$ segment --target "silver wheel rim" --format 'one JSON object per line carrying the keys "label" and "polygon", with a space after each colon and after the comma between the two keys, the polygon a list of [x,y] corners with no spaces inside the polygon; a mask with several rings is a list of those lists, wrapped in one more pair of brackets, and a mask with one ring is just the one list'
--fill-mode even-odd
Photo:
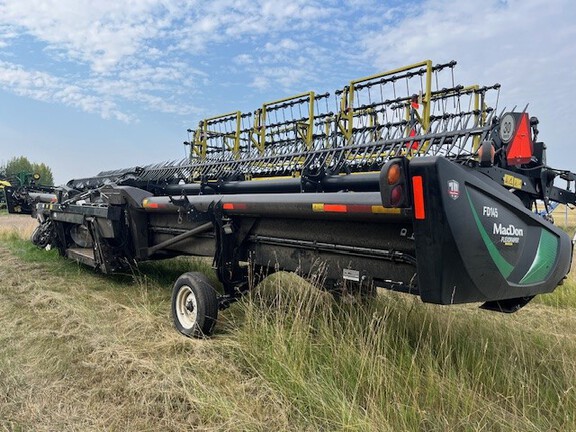
{"label": "silver wheel rim", "polygon": [[176,300],[176,312],[178,320],[184,329],[192,329],[197,323],[197,300],[195,294],[189,286],[183,285],[178,292]]}

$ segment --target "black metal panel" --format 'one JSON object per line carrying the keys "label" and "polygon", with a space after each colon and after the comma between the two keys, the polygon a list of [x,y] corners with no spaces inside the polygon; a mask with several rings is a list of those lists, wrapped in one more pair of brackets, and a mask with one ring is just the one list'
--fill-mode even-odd
{"label": "black metal panel", "polygon": [[333,220],[329,221],[319,220],[298,220],[286,218],[260,218],[249,234],[253,236],[282,238],[289,240],[298,240],[348,246],[405,252],[414,255],[415,245],[412,225],[410,222],[386,223],[354,222]]}
{"label": "black metal panel", "polygon": [[252,261],[260,266],[296,272],[300,275],[320,281],[326,280],[339,282],[342,284],[346,281],[371,285],[376,280],[388,280],[408,286],[416,281],[415,275],[416,269],[414,265],[402,260],[394,260],[389,256],[382,256],[354,253],[343,248],[334,247],[332,251],[325,248],[304,247],[302,246],[271,244],[264,241],[260,241],[251,245]]}
{"label": "black metal panel", "polygon": [[51,214],[51,218],[56,221],[77,224],[83,224],[84,222],[84,215],[76,213],[56,212],[52,212]]}
{"label": "black metal panel", "polygon": [[422,176],[424,181],[424,198],[426,215],[424,219],[414,221],[419,284],[423,301],[446,304],[479,301],[492,301],[524,297],[552,291],[569,271],[571,252],[571,243],[567,234],[525,208],[519,199],[482,174],[437,157],[411,161],[411,176]]}
{"label": "black metal panel", "polygon": [[[54,214],[65,215],[63,214],[86,216],[93,216],[113,220],[120,220],[122,210],[120,207],[100,205],[71,205],[49,204],[38,204],[38,210]],[[55,219],[64,220],[65,216],[56,216]]]}
{"label": "black metal panel", "polygon": [[8,212],[12,214],[32,214],[33,209],[31,205],[27,202],[26,197],[20,194],[17,189],[9,186],[5,186],[4,191],[5,193]]}

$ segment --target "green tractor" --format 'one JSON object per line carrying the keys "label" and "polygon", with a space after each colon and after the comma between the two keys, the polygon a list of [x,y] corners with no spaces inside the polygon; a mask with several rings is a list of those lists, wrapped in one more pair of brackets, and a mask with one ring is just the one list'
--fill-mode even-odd
{"label": "green tractor", "polygon": [[40,185],[37,183],[41,177],[39,173],[21,172],[6,179],[0,181],[0,208],[7,208],[9,213],[22,214],[33,214],[35,204],[39,198],[38,197],[53,191],[53,187]]}
{"label": "green tractor", "polygon": [[7,204],[5,192],[5,188],[6,186],[10,187],[11,183],[8,181],[4,180],[0,180],[0,210],[6,209],[7,208]]}

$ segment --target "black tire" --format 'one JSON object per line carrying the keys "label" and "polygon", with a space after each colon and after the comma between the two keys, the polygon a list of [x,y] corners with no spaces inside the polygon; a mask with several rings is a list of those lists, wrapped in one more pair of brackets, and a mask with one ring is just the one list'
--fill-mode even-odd
{"label": "black tire", "polygon": [[188,337],[203,338],[209,337],[213,332],[217,320],[218,310],[218,296],[217,292],[203,273],[189,272],[181,275],[176,281],[173,289],[172,298],[172,315],[175,327],[182,334]]}
{"label": "black tire", "polygon": [[31,242],[35,245],[40,248],[44,248],[50,244],[51,244],[54,237],[54,228],[53,224],[51,220],[47,220],[36,227],[31,236]]}

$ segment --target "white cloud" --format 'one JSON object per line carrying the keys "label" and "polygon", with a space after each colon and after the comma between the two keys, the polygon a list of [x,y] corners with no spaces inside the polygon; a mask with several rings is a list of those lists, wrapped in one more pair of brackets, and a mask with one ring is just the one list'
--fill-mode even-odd
{"label": "white cloud", "polygon": [[[463,0],[429,0],[420,5],[401,20],[365,34],[363,41],[365,57],[381,71],[428,58],[438,62],[457,60],[459,64],[456,69],[457,80],[466,84],[491,84],[498,82],[502,84],[500,109],[505,106],[509,109],[516,105],[523,110],[525,103],[530,103],[530,113],[539,117],[541,121],[540,130],[557,146],[566,145],[561,132],[570,121],[571,103],[576,97],[576,44],[576,5],[570,0],[559,0],[552,2],[544,0],[511,0],[507,2],[491,0],[480,3]],[[562,151],[555,150],[552,154],[561,155]],[[566,148],[573,156],[576,152]]]}
{"label": "white cloud", "polygon": [[258,88],[267,88],[265,87],[259,87],[266,83],[269,85],[272,83],[277,83],[286,89],[290,89],[293,91],[300,92],[306,90],[299,88],[300,84],[305,77],[307,73],[304,68],[298,68],[287,66],[282,66],[280,67],[267,67],[260,69],[261,77],[260,86],[256,85],[254,86]]}
{"label": "white cloud", "polygon": [[[72,69],[89,67],[89,73],[75,72],[55,74],[65,85],[72,82],[95,97],[119,106],[125,102],[137,103],[142,108],[171,113],[187,114],[196,110],[185,96],[196,92],[196,83],[212,75],[201,71],[192,65],[193,59],[199,59],[207,67],[211,62],[202,60],[203,56],[212,54],[206,49],[210,44],[229,43],[267,34],[292,33],[311,26],[314,21],[328,17],[334,10],[323,6],[320,1],[292,0],[216,0],[209,2],[198,2],[191,0],[135,0],[119,2],[115,0],[33,0],[25,2],[18,0],[0,0],[0,46],[8,47],[23,35],[29,36],[40,47],[50,63],[43,62],[47,76],[53,72],[49,65],[70,65]],[[258,63],[279,68],[294,60],[282,53],[299,50],[301,45],[290,37],[280,37],[275,44],[262,44],[261,49],[279,54],[265,59],[259,55]],[[42,93],[42,98],[49,98],[110,117],[114,109],[108,108],[99,110],[95,108],[96,101],[84,104],[68,95],[47,90]],[[285,87],[294,84],[298,72],[293,69],[282,75],[269,72],[274,69],[270,67],[265,71],[266,79],[256,80],[251,84],[262,89],[275,82]],[[6,84],[7,90],[39,99],[41,89],[24,79],[19,83]],[[257,60],[254,54],[239,54],[232,59],[234,64],[248,68]],[[29,75],[39,74],[41,70],[32,63]],[[24,74],[27,62],[20,61],[18,68]],[[162,96],[163,91],[171,96]]]}
{"label": "white cloud", "polygon": [[271,82],[270,84],[270,80],[266,77],[262,76],[255,76],[250,86],[260,90],[264,90],[270,88]]}
{"label": "white cloud", "polygon": [[8,24],[0,24],[0,48],[3,48],[8,47],[12,40],[18,36],[18,33],[12,29],[12,26]]}
{"label": "white cloud", "polygon": [[[572,24],[575,9],[570,0],[559,0],[553,3],[542,0],[511,0],[505,4],[498,0],[484,1],[480,12],[478,4],[464,0],[453,0],[449,1],[431,0],[420,6],[421,13],[410,14],[401,21],[365,35],[363,42],[367,58],[371,59],[376,67],[385,69],[429,58],[440,62],[455,59],[469,71],[466,75],[482,79],[500,80],[504,79],[516,87],[528,78],[532,81],[541,73],[553,75],[563,70],[570,58],[575,59],[576,47],[572,42],[576,35],[576,27]],[[547,71],[539,70],[546,65]]]}
{"label": "white cloud", "polygon": [[[151,0],[122,2],[105,0],[94,1],[88,0],[32,0],[24,2],[16,0],[5,0],[2,5],[1,21],[23,29],[32,36],[46,43],[49,49],[64,52],[72,59],[90,64],[93,70],[98,73],[105,73],[113,68],[126,57],[133,55],[145,46],[146,39],[155,37],[170,20],[165,20],[165,15],[170,14],[169,10],[160,7],[161,3]],[[153,19],[159,13],[159,20]]]}
{"label": "white cloud", "polygon": [[298,43],[292,39],[288,38],[284,38],[277,42],[267,42],[264,47],[265,50],[269,52],[290,51],[298,50],[300,47]]}
{"label": "white cloud", "polygon": [[0,85],[10,87],[14,93],[44,102],[56,102],[79,109],[86,112],[99,114],[104,118],[112,118],[126,122],[135,120],[132,116],[121,111],[116,104],[89,93],[79,87],[66,82],[61,79],[42,72],[24,70],[18,65],[0,61]]}
{"label": "white cloud", "polygon": [[336,9],[324,6],[322,2],[306,0],[213,0],[189,9],[179,34],[180,46],[185,49],[203,50],[207,44],[227,40],[236,40],[246,37],[266,34],[270,36],[284,32],[294,32],[312,27],[321,21],[338,12]]}
{"label": "white cloud", "polygon": [[238,55],[233,58],[233,62],[239,65],[248,65],[253,64],[254,60],[252,56],[248,54],[242,54]]}
{"label": "white cloud", "polygon": [[[33,0],[26,2],[6,0],[0,3],[0,44],[8,48],[22,35],[31,36],[44,50],[36,55],[49,58],[38,65],[45,71],[39,71],[32,59],[20,61],[18,65],[3,64],[4,89],[36,99],[62,103],[108,118],[113,118],[124,121],[134,121],[135,117],[121,111],[119,106],[125,102],[136,103],[142,108],[171,113],[188,114],[194,110],[185,99],[178,100],[175,96],[183,96],[182,89],[186,88],[192,94],[196,79],[205,75],[179,58],[170,45],[172,41],[173,21],[181,19],[182,6],[193,7],[194,2],[177,0],[100,1],[82,0]],[[66,72],[53,74],[52,68],[62,69],[63,64]],[[47,77],[54,81],[39,85],[38,81]],[[167,49],[162,49],[155,44],[164,41]],[[171,95],[167,98],[156,93],[164,91]],[[89,67],[89,73],[84,73],[84,66]],[[33,65],[28,71],[27,62]],[[8,81],[7,76],[17,77]],[[55,90],[67,87],[67,91]],[[71,92],[71,82],[75,91]]]}

